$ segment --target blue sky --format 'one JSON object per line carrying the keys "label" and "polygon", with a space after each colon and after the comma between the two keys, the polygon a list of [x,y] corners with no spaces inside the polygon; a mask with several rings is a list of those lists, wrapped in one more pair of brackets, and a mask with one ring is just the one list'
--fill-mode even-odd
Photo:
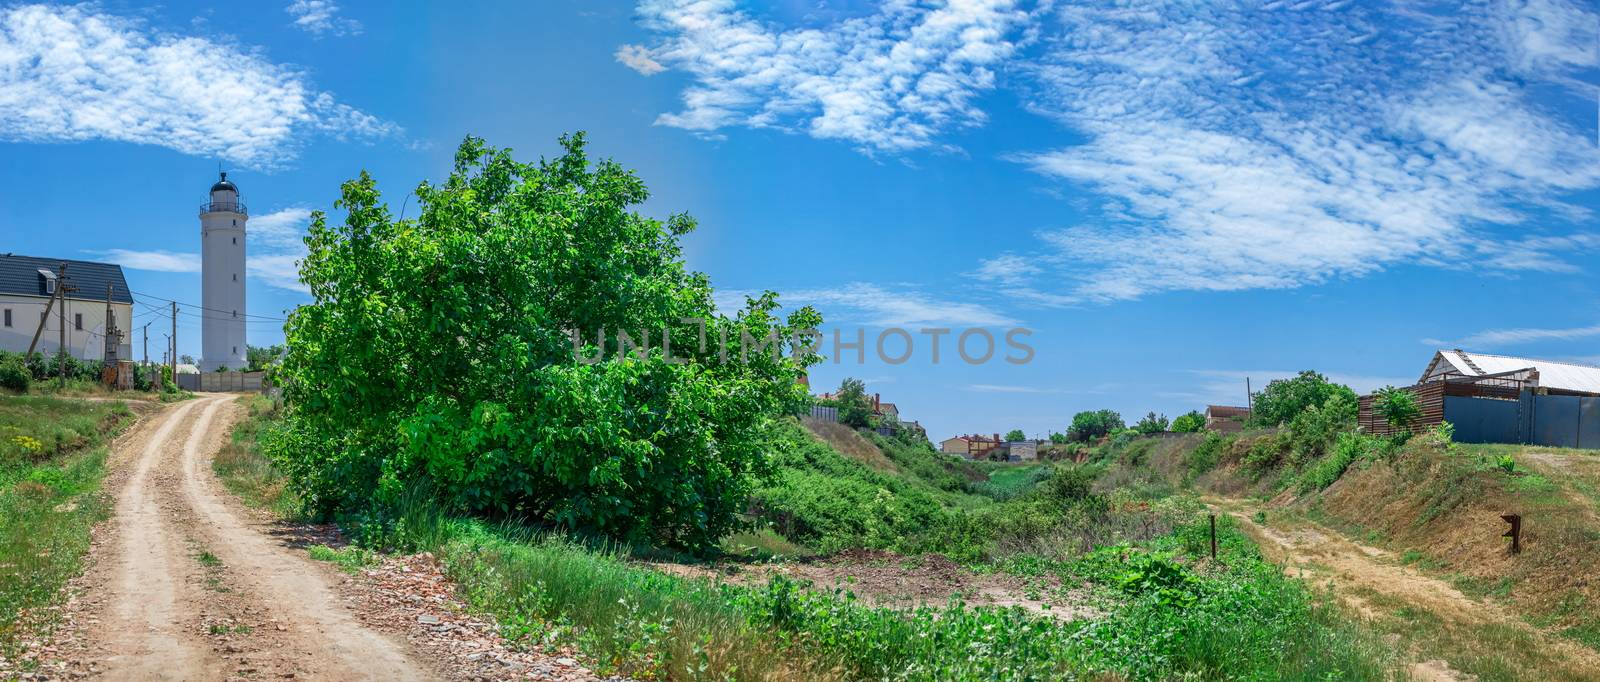
{"label": "blue sky", "polygon": [[[530,158],[555,152],[559,133],[588,130],[594,152],[633,166],[653,189],[648,214],[693,213],[701,228],[687,239],[689,259],[728,296],[770,288],[821,308],[831,327],[951,327],[1030,328],[1031,364],[932,362],[924,345],[906,365],[826,363],[813,374],[819,387],[857,375],[940,438],[960,431],[1059,430],[1076,410],[1110,407],[1129,417],[1244,401],[1244,384],[1315,368],[1362,390],[1414,381],[1435,347],[1600,362],[1596,280],[1600,194],[1600,42],[1594,5],[1559,1],[1481,2],[1040,3],[594,2],[399,4],[289,0],[280,3],[0,5],[0,251],[121,261],[141,297],[198,303],[198,206],[222,163],[251,206],[250,341],[281,341],[274,317],[306,300],[292,268],[310,209],[330,210],[340,181],[371,170],[397,211],[416,182],[443,176],[455,144],[469,132]],[[199,354],[198,318],[185,314],[178,325],[182,352]]]}

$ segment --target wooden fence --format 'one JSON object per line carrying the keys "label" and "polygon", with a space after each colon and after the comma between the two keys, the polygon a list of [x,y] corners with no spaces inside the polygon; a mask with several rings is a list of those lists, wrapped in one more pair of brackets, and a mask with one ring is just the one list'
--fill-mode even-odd
{"label": "wooden fence", "polygon": [[[1422,415],[1410,425],[1413,432],[1419,432],[1444,422],[1444,406],[1447,382],[1431,382],[1403,388],[1415,397]],[[1388,423],[1382,415],[1376,413],[1373,407],[1375,395],[1370,394],[1359,398],[1358,424],[1362,431],[1373,434],[1387,436],[1395,433],[1399,430]]]}

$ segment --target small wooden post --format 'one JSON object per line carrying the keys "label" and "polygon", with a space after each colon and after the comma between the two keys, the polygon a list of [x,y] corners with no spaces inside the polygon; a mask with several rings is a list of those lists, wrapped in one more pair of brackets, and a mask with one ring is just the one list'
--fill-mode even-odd
{"label": "small wooden post", "polygon": [[1210,555],[1212,560],[1215,561],[1217,556],[1216,516],[1214,513],[1209,515],[1210,527]]}
{"label": "small wooden post", "polygon": [[1510,524],[1510,529],[1502,536],[1511,538],[1511,554],[1520,554],[1520,542],[1521,518],[1520,514],[1505,514],[1500,517]]}

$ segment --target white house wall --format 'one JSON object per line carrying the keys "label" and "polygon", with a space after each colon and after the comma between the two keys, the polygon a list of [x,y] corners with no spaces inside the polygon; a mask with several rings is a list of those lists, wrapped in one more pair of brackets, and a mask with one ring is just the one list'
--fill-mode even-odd
{"label": "white house wall", "polygon": [[[86,360],[103,360],[106,304],[102,301],[67,299],[65,303],[65,316],[68,352],[74,357]],[[48,304],[49,298],[0,293],[0,349],[11,352],[26,352],[37,327],[40,315]],[[53,356],[59,347],[61,312],[52,308],[35,350]],[[125,334],[119,348],[119,353],[123,359],[132,359],[132,334],[128,326],[131,315],[131,304],[114,303],[110,306]],[[3,310],[11,310],[11,326],[4,326]],[[75,317],[78,313],[83,315],[83,330],[76,329]]]}

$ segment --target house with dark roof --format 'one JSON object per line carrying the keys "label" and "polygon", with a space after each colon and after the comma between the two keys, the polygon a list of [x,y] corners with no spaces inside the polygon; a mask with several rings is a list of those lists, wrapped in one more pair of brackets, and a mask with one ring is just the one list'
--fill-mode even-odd
{"label": "house with dark roof", "polygon": [[[112,331],[110,352],[119,359],[132,359],[132,335],[129,331],[134,301],[120,265],[70,259],[25,256],[7,253],[0,255],[0,349],[13,352],[25,352],[38,331],[37,351],[53,356],[61,346],[64,325],[67,352],[78,359],[104,360],[108,350],[108,329]],[[51,307],[47,319],[43,315],[59,288],[63,289],[64,303]]]}

